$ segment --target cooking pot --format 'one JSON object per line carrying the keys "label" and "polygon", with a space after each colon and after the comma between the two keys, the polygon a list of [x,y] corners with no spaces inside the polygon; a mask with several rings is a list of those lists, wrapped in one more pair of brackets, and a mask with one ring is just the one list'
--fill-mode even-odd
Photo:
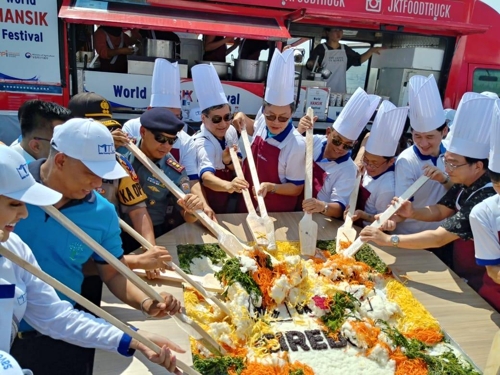
{"label": "cooking pot", "polygon": [[219,79],[224,80],[228,78],[229,64],[229,63],[222,62],[202,61],[195,61],[197,65],[198,64],[213,64],[214,67],[219,77]]}
{"label": "cooking pot", "polygon": [[166,58],[175,58],[176,42],[172,41],[156,39],[150,39],[146,38],[144,42],[144,52],[145,56],[151,57]]}
{"label": "cooking pot", "polygon": [[267,61],[261,61],[242,59],[234,59],[234,65],[233,76],[236,80],[252,82],[260,82],[264,81],[266,76],[267,70]]}
{"label": "cooking pot", "polygon": [[325,68],[323,68],[320,72],[322,78],[326,80],[332,75],[332,72],[329,70]]}

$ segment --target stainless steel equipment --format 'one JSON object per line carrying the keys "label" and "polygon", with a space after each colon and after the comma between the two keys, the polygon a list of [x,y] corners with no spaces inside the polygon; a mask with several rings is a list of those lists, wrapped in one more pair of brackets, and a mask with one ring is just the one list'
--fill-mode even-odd
{"label": "stainless steel equipment", "polygon": [[267,62],[265,61],[252,60],[242,59],[235,59],[234,62],[233,75],[233,79],[242,81],[253,82],[261,82],[265,80],[267,71]]}
{"label": "stainless steel equipment", "polygon": [[[156,58],[157,57],[138,56],[132,55],[127,56],[128,66],[128,74],[152,75]],[[178,65],[179,69],[180,78],[188,78],[188,64],[187,60],[177,60]],[[175,61],[172,59],[166,59],[173,63]]]}
{"label": "stainless steel equipment", "polygon": [[213,64],[214,67],[218,75],[221,80],[225,80],[228,78],[229,72],[229,63],[218,62],[206,61],[196,61],[196,64]]}
{"label": "stainless steel equipment", "polygon": [[176,43],[173,41],[164,40],[156,39],[145,39],[143,43],[144,45],[144,52],[145,56],[151,57],[172,58],[176,58],[175,54],[176,52]]}
{"label": "stainless steel equipment", "polygon": [[180,58],[188,61],[188,67],[190,70],[192,66],[195,65],[195,61],[203,59],[203,41],[198,39],[180,38],[181,43],[180,46]]}

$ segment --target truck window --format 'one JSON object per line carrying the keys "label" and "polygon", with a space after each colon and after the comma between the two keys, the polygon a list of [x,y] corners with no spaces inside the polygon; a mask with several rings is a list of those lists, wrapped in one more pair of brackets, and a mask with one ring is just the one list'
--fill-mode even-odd
{"label": "truck window", "polygon": [[[365,83],[367,76],[367,72],[369,60],[358,66],[353,66],[347,71],[346,76],[346,81],[347,93],[354,93],[358,87],[365,89]],[[346,42],[356,53],[362,54],[366,52],[370,47],[368,44],[364,43]]]}
{"label": "truck window", "polygon": [[489,69],[479,68],[474,70],[472,90],[479,93],[486,91],[489,91],[500,95],[500,70],[494,69]]}

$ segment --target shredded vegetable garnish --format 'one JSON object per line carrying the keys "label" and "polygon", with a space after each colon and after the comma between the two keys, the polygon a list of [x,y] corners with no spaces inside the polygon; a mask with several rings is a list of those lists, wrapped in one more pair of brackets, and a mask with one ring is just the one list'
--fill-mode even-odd
{"label": "shredded vegetable garnish", "polygon": [[177,245],[177,250],[179,258],[179,265],[185,272],[190,273],[190,267],[194,258],[201,258],[208,257],[214,264],[218,264],[219,262],[224,261],[227,257],[226,253],[216,244],[205,244],[201,245],[187,244]]}

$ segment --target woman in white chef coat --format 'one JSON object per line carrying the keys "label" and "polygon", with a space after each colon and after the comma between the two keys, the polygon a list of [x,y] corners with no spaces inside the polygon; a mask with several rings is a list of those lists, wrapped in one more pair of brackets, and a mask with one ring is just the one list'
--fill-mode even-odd
{"label": "woman in white chef coat", "polygon": [[359,66],[370,58],[374,53],[379,54],[383,47],[373,47],[361,55],[348,46],[339,42],[343,36],[343,30],[338,28],[325,28],[326,42],[318,45],[311,53],[307,63],[307,68],[312,70],[316,59],[318,56],[318,66],[328,70],[332,73],[327,80],[327,86],[330,87],[332,93],[346,93],[346,71],[352,66]]}
{"label": "woman in white chef coat", "polygon": [[[182,349],[165,338],[142,330],[141,333],[162,347],[162,353],[158,355],[108,323],[91,315],[75,309],[69,302],[60,300],[53,288],[15,264],[0,256],[0,350],[9,352],[11,344],[16,336],[19,322],[24,319],[38,331],[51,337],[86,347],[92,347],[109,351],[116,351],[125,356],[132,356],[135,350],[139,350],[153,362],[157,363],[169,370],[181,374],[176,370],[175,359],[168,348],[182,352]],[[2,246],[33,265],[37,266],[36,259],[28,246],[13,232],[17,222],[27,216],[25,203],[39,205],[52,205],[61,199],[61,194],[37,183],[29,172],[25,161],[20,155],[5,145],[0,145],[0,242]],[[52,368],[50,374],[57,374]]]}

